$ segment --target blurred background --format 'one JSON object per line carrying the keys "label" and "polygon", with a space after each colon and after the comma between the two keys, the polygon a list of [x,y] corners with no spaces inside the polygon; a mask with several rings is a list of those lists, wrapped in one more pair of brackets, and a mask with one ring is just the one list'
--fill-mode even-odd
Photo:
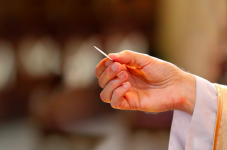
{"label": "blurred background", "polygon": [[213,82],[227,84],[227,0],[204,0],[200,1],[178,0],[82,0],[0,0],[0,150],[7,150],[140,150],[167,150],[173,112],[166,112],[155,115],[142,112],[114,110],[110,105],[102,102],[99,96],[101,91],[94,73],[95,67],[104,57],[92,47],[95,45],[107,53],[119,52],[126,49],[148,54],[171,62],[183,69]]}

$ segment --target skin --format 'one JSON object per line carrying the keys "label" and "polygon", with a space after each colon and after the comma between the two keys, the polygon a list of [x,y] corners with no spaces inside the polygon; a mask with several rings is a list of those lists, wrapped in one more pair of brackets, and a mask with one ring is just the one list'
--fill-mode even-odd
{"label": "skin", "polygon": [[120,53],[108,55],[114,60],[112,61],[107,58],[103,59],[97,66],[95,72],[97,77],[99,81],[99,85],[103,88],[103,90],[100,95],[101,99],[106,103],[110,103],[113,108],[127,110],[136,110],[150,112],[161,112],[171,110],[181,110],[186,112],[192,114],[194,109],[196,93],[196,84],[194,75],[185,72],[174,65],[165,61],[143,54],[130,51],[127,50]]}

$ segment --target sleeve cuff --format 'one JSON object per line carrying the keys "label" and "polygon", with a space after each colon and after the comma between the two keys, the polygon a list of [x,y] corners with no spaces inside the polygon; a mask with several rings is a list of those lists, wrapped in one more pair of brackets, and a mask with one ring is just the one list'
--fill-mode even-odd
{"label": "sleeve cuff", "polygon": [[206,80],[195,75],[196,79],[196,99],[194,111],[192,117],[191,115],[181,111],[175,110],[174,113],[171,130],[169,146],[169,150],[184,150],[182,149],[191,150],[198,150],[203,149],[212,150],[213,146],[213,139],[215,127],[216,118],[217,110],[217,92],[215,87],[213,84]]}

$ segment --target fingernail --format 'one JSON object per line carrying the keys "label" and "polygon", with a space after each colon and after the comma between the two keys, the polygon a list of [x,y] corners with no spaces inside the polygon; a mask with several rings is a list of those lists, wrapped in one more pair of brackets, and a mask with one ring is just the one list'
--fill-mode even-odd
{"label": "fingernail", "polygon": [[112,61],[111,60],[107,60],[105,63],[106,68],[107,67],[111,64],[112,64]]}
{"label": "fingernail", "polygon": [[126,72],[122,71],[117,75],[119,78],[124,78],[125,77],[125,73]]}
{"label": "fingernail", "polygon": [[128,88],[130,85],[130,83],[128,82],[124,83],[123,86],[124,88]]}
{"label": "fingernail", "polygon": [[118,65],[114,63],[111,67],[114,72],[116,72],[118,69]]}

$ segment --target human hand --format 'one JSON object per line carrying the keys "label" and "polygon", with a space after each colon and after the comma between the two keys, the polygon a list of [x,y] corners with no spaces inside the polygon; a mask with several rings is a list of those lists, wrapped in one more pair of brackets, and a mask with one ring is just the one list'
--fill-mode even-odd
{"label": "human hand", "polygon": [[195,99],[195,91],[196,87],[195,82],[195,77],[192,75],[183,71],[174,65],[156,58],[143,54],[130,51],[124,51],[118,54],[112,54],[108,55],[113,59],[113,62],[106,58],[99,63],[96,68],[96,75],[99,80],[99,84],[103,89],[100,95],[101,99],[105,102],[110,103],[113,108],[122,109],[138,110],[142,111],[151,112],[161,112],[175,109],[184,111],[192,115],[194,109]]}

